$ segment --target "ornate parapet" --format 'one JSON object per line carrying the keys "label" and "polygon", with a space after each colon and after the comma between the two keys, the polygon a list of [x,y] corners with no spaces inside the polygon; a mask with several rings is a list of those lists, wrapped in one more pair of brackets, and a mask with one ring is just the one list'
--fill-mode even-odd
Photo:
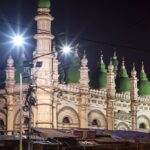
{"label": "ornate parapet", "polygon": [[57,88],[62,91],[68,92],[79,93],[80,91],[79,85],[77,84],[67,84],[69,85],[64,84],[60,84],[55,88]]}
{"label": "ornate parapet", "polygon": [[116,101],[126,101],[127,103],[130,102],[130,93],[116,93],[115,96]]}
{"label": "ornate parapet", "polygon": [[138,100],[138,104],[149,104],[150,106],[150,97],[138,97],[137,102]]}
{"label": "ornate parapet", "polygon": [[100,90],[90,89],[90,94],[93,95],[100,97],[106,97],[107,93],[106,94],[106,90]]}

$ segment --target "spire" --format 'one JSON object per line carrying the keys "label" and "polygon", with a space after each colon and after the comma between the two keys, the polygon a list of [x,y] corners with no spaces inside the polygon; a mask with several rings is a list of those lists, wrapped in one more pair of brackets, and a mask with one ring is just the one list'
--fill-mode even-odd
{"label": "spire", "polygon": [[142,60],[141,71],[140,76],[140,80],[146,80],[147,81],[148,80],[147,76],[145,72],[144,65],[143,61]]}
{"label": "spire", "polygon": [[86,55],[86,51],[84,49],[84,52],[83,57],[81,61],[81,65],[82,67],[86,67],[88,63],[88,61]]}
{"label": "spire", "polygon": [[114,53],[113,59],[117,59],[116,52],[115,50]]}
{"label": "spire", "polygon": [[117,72],[117,67],[118,69],[119,62],[117,58],[116,51],[114,51],[114,54],[112,59],[112,63],[114,67],[116,72]]}
{"label": "spire", "polygon": [[81,60],[80,75],[80,88],[83,89],[84,89],[88,90],[89,88],[89,79],[88,72],[89,70],[87,66],[88,62],[88,60],[87,60],[85,51],[84,49],[84,54],[82,60]]}
{"label": "spire", "polygon": [[110,58],[110,62],[108,67],[108,71],[111,72],[113,72],[114,67],[112,63],[112,58]]}
{"label": "spire", "polygon": [[122,64],[121,68],[124,69],[125,69],[125,65],[124,56],[122,59]]}
{"label": "spire", "polygon": [[7,61],[7,67],[13,67],[14,63],[14,60],[13,60],[11,55],[10,55]]}
{"label": "spire", "polygon": [[6,87],[8,92],[13,93],[15,82],[15,74],[14,61],[12,57],[13,56],[9,56],[8,60],[7,61],[7,67],[5,71],[6,71],[6,82],[5,80]]}
{"label": "spire", "polygon": [[131,72],[131,76],[134,78],[136,78],[137,73],[135,69],[135,64],[133,62],[133,68]]}
{"label": "spire", "polygon": [[102,51],[101,50],[100,60],[100,64],[104,64]]}

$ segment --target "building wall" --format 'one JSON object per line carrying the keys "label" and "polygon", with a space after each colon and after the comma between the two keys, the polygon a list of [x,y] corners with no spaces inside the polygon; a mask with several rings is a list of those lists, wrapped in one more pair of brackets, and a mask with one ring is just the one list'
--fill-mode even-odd
{"label": "building wall", "polygon": [[[136,124],[134,129],[138,130],[139,126],[148,129],[150,128],[150,97],[140,97],[138,95],[136,100],[135,98],[135,106],[134,114],[131,106],[131,94],[137,93],[134,89],[127,93],[117,93],[115,89],[114,80],[115,76],[112,71],[113,71],[111,64],[109,68],[109,72],[107,76],[110,82],[107,85],[106,89],[95,90],[90,88],[88,84],[88,70],[87,63],[88,61],[84,55],[81,66],[80,71],[80,83],[76,84],[61,84],[59,81],[58,67],[59,63],[55,54],[54,56],[55,51],[52,47],[52,41],[54,37],[51,33],[51,22],[53,18],[50,14],[48,8],[38,8],[38,12],[35,18],[37,22],[37,33],[35,36],[37,43],[33,56],[35,59],[33,63],[35,66],[37,61],[42,61],[43,64],[41,68],[37,70],[33,69],[32,71],[36,77],[36,79],[34,79],[34,83],[37,87],[34,92],[34,96],[36,99],[36,105],[32,107],[32,126],[36,127],[59,128],[69,128],[76,127],[89,128],[110,129],[129,130],[133,129],[133,122]],[[0,91],[0,129],[15,130],[19,130],[19,85],[15,83],[14,77],[15,71],[13,59],[10,56],[7,62],[6,75],[6,88]],[[24,84],[23,87],[23,105],[25,105],[26,96],[28,89],[28,85]],[[27,124],[24,123],[24,118],[28,116],[28,112],[23,112],[22,116],[23,118],[23,125],[24,129],[27,128]],[[44,55],[48,53],[50,55]],[[132,119],[134,116],[134,120]]]}

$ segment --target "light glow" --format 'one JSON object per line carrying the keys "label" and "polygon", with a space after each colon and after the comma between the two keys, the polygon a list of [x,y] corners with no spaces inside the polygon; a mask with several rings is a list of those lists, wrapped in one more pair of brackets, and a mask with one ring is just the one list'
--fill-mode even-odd
{"label": "light glow", "polygon": [[63,53],[67,54],[68,53],[72,50],[71,49],[69,46],[64,46],[62,50],[63,50]]}
{"label": "light glow", "polygon": [[15,35],[13,38],[13,42],[15,46],[22,46],[24,44],[24,40],[23,36],[19,35]]}

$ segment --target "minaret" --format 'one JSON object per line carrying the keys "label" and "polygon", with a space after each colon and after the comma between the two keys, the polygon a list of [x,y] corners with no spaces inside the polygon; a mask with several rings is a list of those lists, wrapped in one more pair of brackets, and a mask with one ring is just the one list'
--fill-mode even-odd
{"label": "minaret", "polygon": [[138,94],[137,81],[138,81],[137,77],[137,73],[135,69],[135,65],[133,63],[133,68],[131,72],[131,80],[130,78],[131,86],[130,92],[131,106],[131,121],[132,125],[131,123],[132,130],[136,130],[137,128],[137,100]]}
{"label": "minaret", "polygon": [[117,58],[116,51],[114,51],[114,55],[112,61],[113,66],[114,66],[115,77],[116,79],[118,68],[119,62]]}
{"label": "minaret", "polygon": [[88,121],[87,107],[88,101],[89,85],[89,81],[88,72],[89,70],[87,66],[88,62],[88,60],[87,60],[85,52],[84,53],[83,57],[81,61],[80,74],[80,100],[79,108],[80,128],[86,128],[88,127],[88,123],[87,119]]}
{"label": "minaret", "polygon": [[85,50],[84,53],[83,57],[81,61],[80,74],[80,89],[83,90],[89,90],[89,78],[88,74],[89,70],[87,65],[88,63],[88,61],[86,57]]}
{"label": "minaret", "polygon": [[107,80],[107,106],[106,110],[107,124],[107,129],[109,130],[113,130],[114,126],[114,116],[113,107],[113,103],[115,96],[116,89],[115,88],[115,78],[114,67],[112,63],[112,59],[111,58],[110,63],[108,67]]}
{"label": "minaret", "polygon": [[14,61],[10,55],[7,61],[6,75],[6,79],[5,84],[6,82],[6,88],[8,93],[13,93],[15,82],[15,74]]}
{"label": "minaret", "polygon": [[51,33],[51,22],[53,18],[50,14],[50,1],[48,0],[39,0],[38,3],[38,13],[35,19],[37,22],[37,34],[33,37],[35,38],[37,43],[36,48],[33,54],[33,57],[37,59],[34,60],[34,64],[36,64],[36,62],[42,62],[42,67],[38,69],[33,71],[34,74],[36,78],[35,81],[37,88],[35,95],[36,96],[37,104],[36,110],[34,116],[36,127],[52,127],[52,104],[53,98],[52,91],[53,85],[52,81],[53,67],[53,55],[51,45],[52,45],[52,41],[54,37]]}
{"label": "minaret", "polygon": [[14,111],[13,107],[14,103],[13,105],[13,97],[15,82],[15,74],[14,61],[10,55],[7,61],[6,75],[6,79],[5,84],[6,82],[6,88],[8,93],[7,98],[7,130],[13,130],[13,123],[14,113],[13,109]]}

